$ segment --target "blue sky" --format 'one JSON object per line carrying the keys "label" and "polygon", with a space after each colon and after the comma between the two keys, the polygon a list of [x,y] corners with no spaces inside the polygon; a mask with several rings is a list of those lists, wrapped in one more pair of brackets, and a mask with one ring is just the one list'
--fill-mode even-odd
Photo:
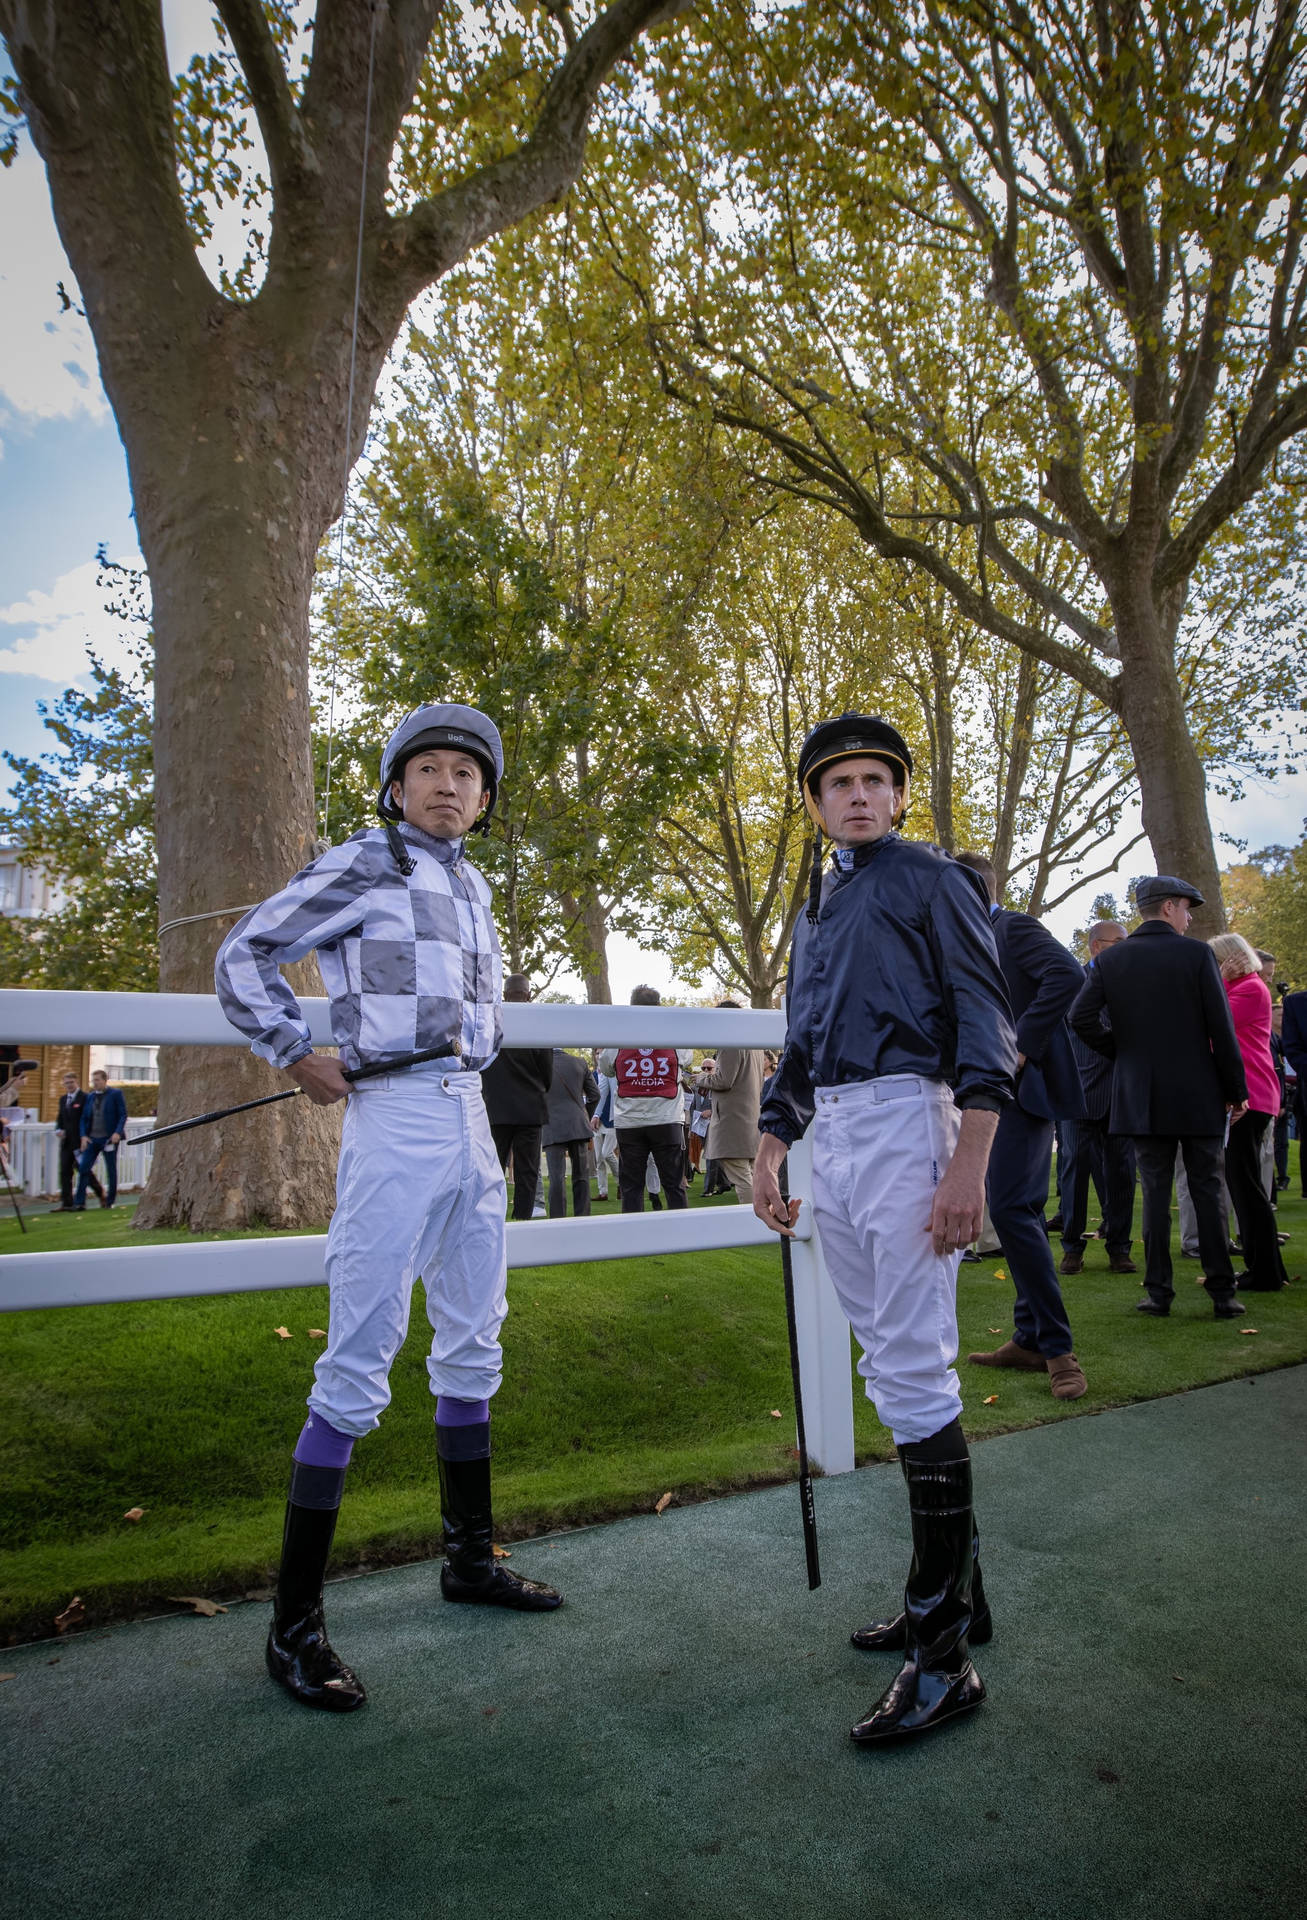
{"label": "blue sky", "polygon": [[[95,582],[97,548],[104,544],[113,560],[139,565],[123,451],[99,379],[89,329],[74,310],[62,310],[57,285],[77,293],[55,229],[41,163],[25,138],[15,164],[0,173],[0,231],[6,238],[0,258],[0,745],[22,755],[34,755],[46,745],[36,702],[53,699],[75,679],[87,684],[85,646],[92,639],[110,659],[116,652],[117,624],[106,615]],[[1307,767],[1294,778],[1253,786],[1239,804],[1213,802],[1216,831],[1244,839],[1250,847],[1298,841],[1307,811]],[[200,0],[168,0],[166,15],[175,65],[185,64],[208,10]],[[1090,895],[1112,882],[1098,882],[1051,918],[1055,930],[1066,939],[1084,914]],[[1146,870],[1147,855],[1139,848],[1125,859],[1125,876]]]}

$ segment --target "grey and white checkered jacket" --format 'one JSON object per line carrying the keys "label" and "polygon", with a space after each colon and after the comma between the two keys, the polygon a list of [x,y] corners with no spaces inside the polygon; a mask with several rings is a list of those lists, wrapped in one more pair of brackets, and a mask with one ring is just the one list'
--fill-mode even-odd
{"label": "grey and white checkered jacket", "polygon": [[412,876],[401,875],[382,828],[368,828],[322,854],[274,895],[245,915],[220,947],[215,964],[216,991],[226,1017],[250,1039],[253,1053],[283,1068],[312,1051],[308,1025],[280,968],[315,951],[330,1003],[333,1036],[346,1066],[355,1067],[445,1045],[467,1070],[481,1070],[496,1056],[501,1038],[502,965],[487,882],[464,858],[463,842],[437,840],[404,822],[399,829],[416,863]]}

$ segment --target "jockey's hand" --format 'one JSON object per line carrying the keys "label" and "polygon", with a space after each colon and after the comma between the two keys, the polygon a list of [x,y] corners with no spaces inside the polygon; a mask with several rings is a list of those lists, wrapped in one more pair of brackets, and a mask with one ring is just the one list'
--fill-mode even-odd
{"label": "jockey's hand", "polygon": [[347,1097],[352,1087],[345,1077],[338,1058],[310,1053],[288,1067],[286,1071],[315,1104],[327,1106]]}

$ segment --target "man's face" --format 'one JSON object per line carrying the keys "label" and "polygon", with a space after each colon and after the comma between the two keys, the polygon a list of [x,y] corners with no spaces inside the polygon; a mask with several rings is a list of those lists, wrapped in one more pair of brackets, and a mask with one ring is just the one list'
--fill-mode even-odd
{"label": "man's face", "polygon": [[891,830],[903,790],[895,785],[894,771],[888,763],[865,755],[838,761],[822,774],[817,795],[831,840],[839,847],[854,847],[880,840]]}
{"label": "man's face", "polygon": [[64,1074],[62,1083],[66,1094],[70,1095],[76,1092],[78,1084],[76,1076],[69,1074]]}
{"label": "man's face", "polygon": [[392,797],[402,806],[404,820],[438,839],[459,839],[472,828],[488,794],[481,766],[473,756],[451,749],[420,750],[405,765],[402,782],[392,784]]}
{"label": "man's face", "polygon": [[98,1093],[104,1091],[108,1083],[108,1077],[106,1072],[102,1070],[96,1070],[92,1075],[93,1086]]}
{"label": "man's face", "polygon": [[1271,960],[1262,964],[1260,968],[1260,976],[1268,990],[1272,989],[1276,971],[1276,960]]}
{"label": "man's face", "polygon": [[1092,932],[1089,944],[1090,956],[1095,959],[1110,947],[1118,943],[1126,937],[1122,929],[1118,924]]}
{"label": "man's face", "polygon": [[1160,917],[1182,934],[1187,933],[1192,917],[1191,903],[1185,898],[1168,898],[1161,906]]}

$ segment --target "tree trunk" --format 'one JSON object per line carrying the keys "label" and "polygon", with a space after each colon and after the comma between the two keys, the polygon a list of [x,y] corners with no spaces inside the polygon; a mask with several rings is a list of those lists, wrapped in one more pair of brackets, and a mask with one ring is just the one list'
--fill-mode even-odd
{"label": "tree trunk", "polygon": [[931,767],[931,803],[937,843],[947,852],[956,852],[956,836],[954,808],[955,746],[952,698],[954,688],[949,661],[942,645],[931,641],[930,713],[932,746]]}
{"label": "tree trunk", "polygon": [[612,996],[606,948],[608,934],[607,913],[603,903],[597,894],[592,894],[586,902],[583,914],[590,960],[583,974],[587,1000],[591,1004],[612,1005]]}
{"label": "tree trunk", "polygon": [[1142,822],[1159,873],[1176,876],[1197,887],[1206,903],[1194,912],[1192,933],[1205,938],[1226,926],[1219,874],[1207,811],[1205,774],[1186,721],[1182,692],[1175,672],[1172,648],[1147,588],[1131,590],[1128,582],[1110,596],[1121,646],[1121,716],[1129,737],[1140,788]]}
{"label": "tree trunk", "polygon": [[[261,407],[215,365],[208,408],[164,431],[165,459],[133,442],[130,454],[139,530],[153,589],[156,709],[154,737],[160,920],[160,988],[169,992],[212,993],[215,951],[245,907],[278,890],[316,854],[306,638],[314,559],[340,487],[338,401],[309,420],[298,391],[264,388]],[[296,1100],[161,1144],[138,1216],[141,1227],[184,1224],[200,1230],[262,1222],[281,1227],[325,1221],[332,1211],[339,1114]],[[167,1048],[161,1058],[160,1121],[254,1098],[285,1083],[243,1048]],[[307,962],[292,971],[297,989],[321,994],[316,967]],[[334,456],[335,485],[305,478],[317,464]],[[176,927],[168,924],[193,915],[214,916]]]}
{"label": "tree trunk", "polygon": [[1022,652],[1018,664],[1017,688],[1009,740],[1006,744],[1006,767],[999,800],[992,858],[997,879],[999,898],[1003,899],[1012,862],[1016,833],[1016,816],[1031,754],[1039,665],[1031,655]]}

